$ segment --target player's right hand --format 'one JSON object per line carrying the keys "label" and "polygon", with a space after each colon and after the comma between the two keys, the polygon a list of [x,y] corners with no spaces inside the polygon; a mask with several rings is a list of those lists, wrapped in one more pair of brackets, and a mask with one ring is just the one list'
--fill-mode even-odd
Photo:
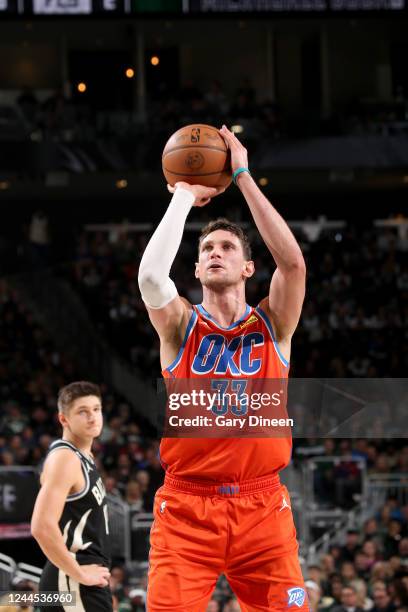
{"label": "player's right hand", "polygon": [[81,576],[79,582],[84,585],[89,586],[98,586],[103,587],[108,586],[109,582],[110,572],[108,568],[95,564],[91,564],[87,565],[81,565]]}
{"label": "player's right hand", "polygon": [[168,190],[173,194],[178,187],[185,189],[189,191],[194,195],[195,199],[194,206],[202,207],[208,204],[212,200],[210,199],[218,195],[219,195],[225,191],[225,187],[208,187],[200,185],[192,185],[188,183],[184,182],[178,182],[173,186],[168,185]]}

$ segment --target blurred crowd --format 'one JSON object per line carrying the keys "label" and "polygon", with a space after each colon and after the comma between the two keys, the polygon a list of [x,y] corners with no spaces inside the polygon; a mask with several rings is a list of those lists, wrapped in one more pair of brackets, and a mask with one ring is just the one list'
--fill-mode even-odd
{"label": "blurred crowd", "polygon": [[18,97],[14,107],[0,107],[0,116],[4,115],[4,121],[15,130],[16,139],[31,138],[35,140],[73,141],[78,140],[91,140],[97,137],[115,138],[117,140],[132,140],[144,130],[149,133],[149,143],[155,145],[152,141],[163,134],[167,138],[170,133],[184,124],[195,123],[206,123],[220,126],[225,122],[232,124],[244,124],[252,137],[279,138],[283,127],[280,108],[271,100],[258,101],[256,92],[249,79],[244,79],[235,92],[227,94],[219,81],[213,81],[202,89],[193,82],[187,82],[177,90],[169,90],[165,82],[159,82],[148,90],[146,101],[146,112],[142,122],[132,110],[131,105],[124,98],[120,99],[120,94],[114,105],[106,101],[106,97],[90,98],[87,94],[67,97],[62,89],[55,91],[44,100],[40,100],[34,90],[25,88]]}
{"label": "blurred crowd", "polygon": [[306,571],[306,585],[312,612],[319,610],[326,610],[332,612],[361,612],[365,610],[376,612],[408,612],[408,505],[400,506],[395,498],[390,497],[385,504],[380,513],[366,520],[362,530],[349,529],[344,540],[332,544],[327,554],[322,555],[317,563],[308,567]]}
{"label": "blurred crowd", "polygon": [[[44,99],[39,98],[35,90],[24,88],[17,98],[15,106],[0,107],[0,112],[9,138],[24,139],[63,141],[89,141],[99,137],[126,141],[133,140],[145,130],[152,145],[157,137],[167,139],[168,135],[183,125],[194,123],[206,123],[219,126],[223,123],[241,126],[254,147],[256,143],[273,139],[326,136],[349,134],[386,134],[407,130],[408,105],[401,87],[392,102],[352,99],[341,110],[324,119],[307,107],[302,113],[289,113],[274,100],[257,91],[249,78],[243,78],[235,91],[226,91],[219,80],[204,82],[186,81],[178,87],[160,79],[148,84],[145,115],[142,119],[132,109],[131,97],[127,88],[122,91],[118,88],[115,96],[97,95],[91,96],[88,91],[80,95],[75,91],[69,98],[61,88],[51,93]],[[151,154],[145,160],[147,164],[153,156],[154,145]]]}
{"label": "blurred crowd", "polygon": [[[408,239],[401,239],[393,230],[383,231],[350,227],[341,231],[324,231],[317,241],[310,241],[301,233],[297,232],[307,264],[307,293],[301,320],[293,342],[291,362],[291,377],[325,377],[346,378],[404,377],[408,364],[407,324],[408,320]],[[115,347],[144,378],[158,377],[158,341],[146,313],[137,285],[138,264],[148,239],[146,234],[125,232],[121,234],[83,232],[78,240],[75,260],[69,272],[74,287],[81,295],[93,318]],[[196,260],[197,233],[187,231],[172,270],[179,292],[195,304],[201,301],[201,288],[193,276],[193,265]],[[268,294],[270,278],[274,268],[273,261],[256,231],[251,230],[256,274],[247,284],[247,301],[255,306],[260,299]]]}

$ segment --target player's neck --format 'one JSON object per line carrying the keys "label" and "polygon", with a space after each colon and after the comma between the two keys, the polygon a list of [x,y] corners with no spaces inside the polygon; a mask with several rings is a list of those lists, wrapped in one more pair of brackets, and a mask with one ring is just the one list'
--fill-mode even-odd
{"label": "player's neck", "polygon": [[64,431],[63,435],[63,439],[70,443],[87,456],[91,455],[91,451],[93,440],[93,438],[87,437],[83,437],[77,436],[69,432]]}
{"label": "player's neck", "polygon": [[202,304],[206,311],[223,327],[227,327],[244,316],[246,310],[245,287],[232,287],[220,292],[215,292],[207,287],[203,287],[203,299]]}

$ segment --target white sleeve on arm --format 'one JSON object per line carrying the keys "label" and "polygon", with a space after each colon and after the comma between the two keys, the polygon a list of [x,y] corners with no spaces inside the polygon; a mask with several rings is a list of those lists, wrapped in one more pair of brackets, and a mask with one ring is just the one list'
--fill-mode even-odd
{"label": "white sleeve on arm", "polygon": [[138,278],[139,286],[143,300],[148,307],[155,309],[161,309],[177,296],[177,290],[175,284],[169,277],[170,270],[180,245],[186,220],[195,199],[193,194],[185,189],[177,188],[173,196],[165,215],[152,236],[145,250],[140,264]]}

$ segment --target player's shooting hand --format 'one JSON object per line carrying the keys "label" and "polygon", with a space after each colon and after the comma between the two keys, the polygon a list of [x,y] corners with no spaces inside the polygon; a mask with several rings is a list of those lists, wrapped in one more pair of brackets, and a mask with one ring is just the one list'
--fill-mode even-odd
{"label": "player's shooting hand", "polygon": [[84,585],[89,586],[96,586],[103,587],[108,586],[109,582],[110,572],[108,568],[95,564],[91,564],[87,565],[81,565],[81,576],[79,582]]}
{"label": "player's shooting hand", "polygon": [[220,134],[224,139],[231,153],[231,165],[233,173],[237,169],[243,167],[248,168],[248,154],[246,149],[238,139],[233,132],[231,132],[224,124],[220,130],[219,129]]}
{"label": "player's shooting hand", "polygon": [[194,206],[202,207],[206,205],[210,202],[212,198],[217,196],[225,191],[225,187],[216,187],[216,188],[199,185],[191,185],[185,182],[178,182],[173,186],[167,185],[169,192],[173,194],[178,187],[185,189],[189,191],[194,195],[195,199]]}

